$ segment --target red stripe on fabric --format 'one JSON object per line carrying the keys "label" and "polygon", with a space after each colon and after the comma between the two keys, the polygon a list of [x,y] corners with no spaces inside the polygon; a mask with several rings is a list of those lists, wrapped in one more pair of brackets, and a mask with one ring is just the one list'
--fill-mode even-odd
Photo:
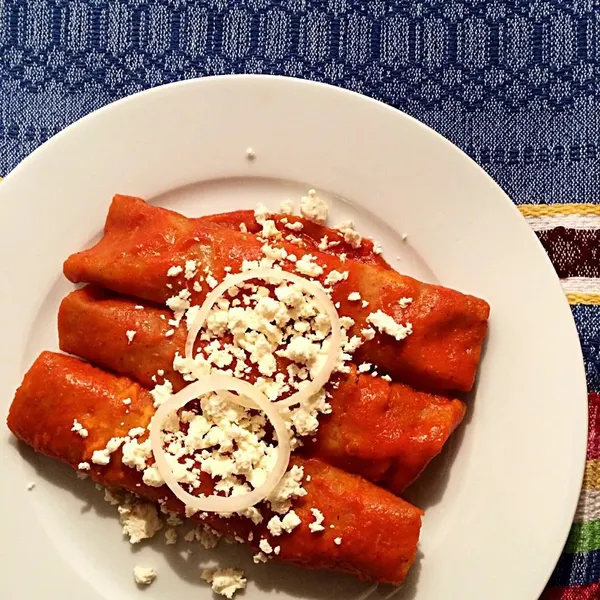
{"label": "red stripe on fabric", "polygon": [[576,586],[564,588],[555,587],[551,588],[547,588],[540,598],[540,600],[598,600],[600,597],[600,582],[599,582],[585,586]]}
{"label": "red stripe on fabric", "polygon": [[589,422],[588,439],[587,460],[596,459],[600,458],[600,394],[596,393],[588,393],[588,400]]}
{"label": "red stripe on fabric", "polygon": [[537,232],[538,237],[546,250],[560,278],[575,277],[600,277],[600,230],[585,230],[567,229],[563,227],[558,227],[554,229]]}

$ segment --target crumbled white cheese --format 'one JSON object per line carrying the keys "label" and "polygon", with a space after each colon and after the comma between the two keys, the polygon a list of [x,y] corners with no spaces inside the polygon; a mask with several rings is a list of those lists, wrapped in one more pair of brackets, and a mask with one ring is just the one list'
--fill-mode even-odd
{"label": "crumbled white cheese", "polygon": [[142,305],[136,305],[135,304],[134,309],[139,310],[143,310],[144,308],[144,306]]}
{"label": "crumbled white cheese", "polygon": [[256,564],[262,563],[266,563],[268,561],[268,557],[262,552],[259,552],[253,556],[253,562]]}
{"label": "crumbled white cheese", "polygon": [[120,516],[120,521],[123,528],[123,533],[128,535],[131,544],[136,544],[143,540],[153,537],[163,526],[156,509],[154,505],[142,502],[137,502],[123,505],[118,507],[118,511]]}
{"label": "crumbled white cheese", "polygon": [[81,471],[89,471],[91,468],[90,464],[87,462],[80,462],[77,468]]}
{"label": "crumbled white cheese", "polygon": [[207,583],[211,584],[213,591],[230,599],[237,591],[245,588],[247,581],[242,570],[231,568],[224,568],[222,569],[207,569],[202,571],[201,576]]}
{"label": "crumbled white cheese", "polygon": [[212,528],[206,525],[200,524],[193,529],[187,532],[183,539],[189,542],[197,541],[207,550],[215,548],[218,544],[222,536]]}
{"label": "crumbled white cheese", "polygon": [[323,268],[314,262],[316,260],[314,256],[309,254],[306,254],[300,259],[296,262],[296,270],[303,275],[311,277],[317,277],[323,273]]}
{"label": "crumbled white cheese", "polygon": [[173,528],[170,528],[165,531],[165,540],[167,545],[172,545],[176,544],[178,539],[178,535],[177,530]]}
{"label": "crumbled white cheese", "polygon": [[81,425],[77,420],[78,419],[74,419],[73,424],[73,428],[70,430],[75,432],[83,438],[89,437],[88,436],[88,430]]}
{"label": "crumbled white cheese", "polygon": [[359,373],[365,373],[369,371],[372,367],[371,363],[361,363],[358,367],[358,369],[357,369]]}
{"label": "crumbled white cheese", "polygon": [[314,189],[310,189],[307,197],[302,197],[300,205],[300,212],[302,216],[308,220],[316,223],[320,225],[324,225],[328,216],[328,205],[319,197]]}
{"label": "crumbled white cheese", "polygon": [[374,329],[370,328],[363,328],[362,330],[361,328],[361,333],[366,340],[372,340],[375,336],[376,333]]}
{"label": "crumbled white cheese", "polygon": [[310,510],[315,520],[309,524],[309,528],[312,533],[316,533],[324,530],[325,529],[322,524],[324,521],[324,516],[319,509],[315,508],[311,508]]}
{"label": "crumbled white cheese", "polygon": [[361,296],[359,292],[353,292],[348,295],[348,300],[351,301],[357,301],[361,300]]}
{"label": "crumbled white cheese", "polygon": [[147,485],[151,487],[160,487],[165,484],[165,482],[157,467],[153,464],[151,467],[147,467],[144,471],[143,476],[143,482]]}
{"label": "crumbled white cheese", "polygon": [[334,539],[334,543],[337,545],[341,545],[342,541],[342,537],[337,537]]}
{"label": "crumbled white cheese", "polygon": [[139,565],[134,567],[134,578],[136,583],[140,585],[144,585],[148,586],[153,583],[157,576],[157,573],[155,569],[150,567],[144,567]]}
{"label": "crumbled white cheese", "polygon": [[410,304],[412,303],[413,299],[409,297],[404,297],[399,300],[399,304],[401,308],[405,308]]}
{"label": "crumbled white cheese", "polygon": [[184,275],[185,279],[189,280],[193,278],[197,273],[198,263],[194,260],[186,260],[185,265],[185,270]]}
{"label": "crumbled white cheese", "polygon": [[264,539],[261,539],[259,543],[259,547],[261,551],[268,555],[268,554],[272,553],[273,549],[267,539],[263,538]]}
{"label": "crumbled white cheese", "polygon": [[390,335],[399,341],[409,336],[412,332],[412,323],[407,323],[404,325],[398,323],[390,316],[379,310],[369,315],[366,320],[381,332]]}
{"label": "crumbled white cheese", "polygon": [[113,506],[117,506],[125,503],[126,497],[124,493],[119,490],[115,490],[108,488],[104,488],[104,500],[108,503]]}
{"label": "crumbled white cheese", "polygon": [[307,492],[302,486],[302,481],[304,474],[303,468],[295,464],[284,476],[278,485],[268,498],[270,504],[274,513],[283,514],[290,512],[291,506],[291,500],[294,498],[305,496]]}
{"label": "crumbled white cheese", "polygon": [[104,466],[110,462],[110,455],[116,451],[124,442],[128,441],[128,437],[112,437],[108,442],[105,448],[101,450],[97,450],[93,452],[91,459],[93,463]]}
{"label": "crumbled white cheese", "polygon": [[182,266],[178,265],[176,266],[172,266],[168,269],[167,274],[168,277],[175,277],[178,275],[183,272],[184,268]]}
{"label": "crumbled white cheese", "polygon": [[[285,224],[286,228],[292,231],[298,232],[302,230],[304,226],[302,222],[301,221],[297,221],[291,223],[289,222]],[[288,241],[293,241],[295,240],[290,240],[288,235]]]}
{"label": "crumbled white cheese", "polygon": [[152,455],[151,443],[149,439],[141,443],[135,439],[131,439],[124,443],[122,450],[122,460],[125,465],[140,471],[145,470],[147,461]]}
{"label": "crumbled white cheese", "polygon": [[128,343],[131,344],[137,332],[134,330],[127,330],[126,332],[126,336],[128,340]]}
{"label": "crumbled white cheese", "polygon": [[279,210],[280,213],[284,214],[289,215],[293,214],[293,205],[292,201],[288,199],[288,200],[283,201],[280,205]]}
{"label": "crumbled white cheese", "polygon": [[383,249],[381,245],[378,241],[374,240],[373,241],[373,253],[377,255],[381,255],[383,253]]}
{"label": "crumbled white cheese", "polygon": [[122,403],[125,405],[130,405],[132,401],[131,402],[131,398],[126,398],[122,400]]}
{"label": "crumbled white cheese", "polygon": [[326,276],[324,284],[329,286],[334,285],[348,278],[348,272],[346,271],[341,273],[336,270],[333,270]]}
{"label": "crumbled white cheese", "polygon": [[173,394],[173,388],[171,383],[169,380],[165,380],[164,383],[155,386],[150,392],[150,393],[154,400],[154,406],[157,408],[164,402],[168,400]]}
{"label": "crumbled white cheese", "polygon": [[337,228],[343,236],[345,242],[349,244],[351,247],[356,249],[361,247],[362,242],[362,238],[360,234],[354,230],[354,227],[352,221],[344,221],[337,226]]}

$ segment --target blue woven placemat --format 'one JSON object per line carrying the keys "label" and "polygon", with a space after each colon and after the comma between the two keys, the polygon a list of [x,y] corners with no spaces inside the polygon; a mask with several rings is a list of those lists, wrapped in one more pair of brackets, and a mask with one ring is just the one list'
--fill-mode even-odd
{"label": "blue woven placemat", "polygon": [[[570,541],[551,581],[548,598],[600,598],[600,464],[595,423],[600,387],[600,297],[597,224],[598,207],[586,208],[599,202],[600,188],[599,138],[600,128],[600,11],[597,0],[445,0],[406,1],[304,0],[218,0],[190,3],[174,0],[0,0],[0,176],[8,173],[38,145],[80,117],[116,99],[159,84],[211,74],[238,73],[273,73],[313,79],[355,90],[398,107],[436,129],[472,156],[511,196],[538,231],[559,270],[568,262],[563,278],[582,339],[588,373],[592,426],[586,485]],[[569,231],[587,231],[581,239]]]}

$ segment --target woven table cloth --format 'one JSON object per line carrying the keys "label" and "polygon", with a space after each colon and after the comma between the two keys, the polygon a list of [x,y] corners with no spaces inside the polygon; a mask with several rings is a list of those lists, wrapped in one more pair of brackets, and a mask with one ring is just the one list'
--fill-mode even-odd
{"label": "woven table cloth", "polygon": [[8,173],[36,147],[74,121],[112,101],[153,86],[189,78],[228,73],[266,73],[313,79],[363,93],[403,110],[441,133],[475,159],[508,193],[539,236],[562,280],[580,335],[587,371],[590,427],[585,478],[577,513],[565,548],[543,598],[582,600],[600,598],[600,4],[599,0],[371,0],[215,0],[195,2],[172,0],[0,0],[0,177]]}

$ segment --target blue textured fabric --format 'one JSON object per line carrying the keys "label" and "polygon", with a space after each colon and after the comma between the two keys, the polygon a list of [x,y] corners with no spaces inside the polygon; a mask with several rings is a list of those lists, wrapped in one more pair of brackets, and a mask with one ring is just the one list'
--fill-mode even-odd
{"label": "blue textured fabric", "polygon": [[406,1],[308,0],[213,0],[198,2],[167,0],[0,0],[0,174],[6,174],[40,143],[70,123],[98,107],[139,90],[180,79],[223,73],[277,73],[329,82],[378,98],[415,116],[446,136],[478,161],[518,203],[597,201],[600,178],[599,150],[600,18],[596,0],[444,0]]}
{"label": "blue textured fabric", "polygon": [[589,392],[600,393],[600,306],[575,305],[571,307],[580,338],[586,371],[588,387]]}

